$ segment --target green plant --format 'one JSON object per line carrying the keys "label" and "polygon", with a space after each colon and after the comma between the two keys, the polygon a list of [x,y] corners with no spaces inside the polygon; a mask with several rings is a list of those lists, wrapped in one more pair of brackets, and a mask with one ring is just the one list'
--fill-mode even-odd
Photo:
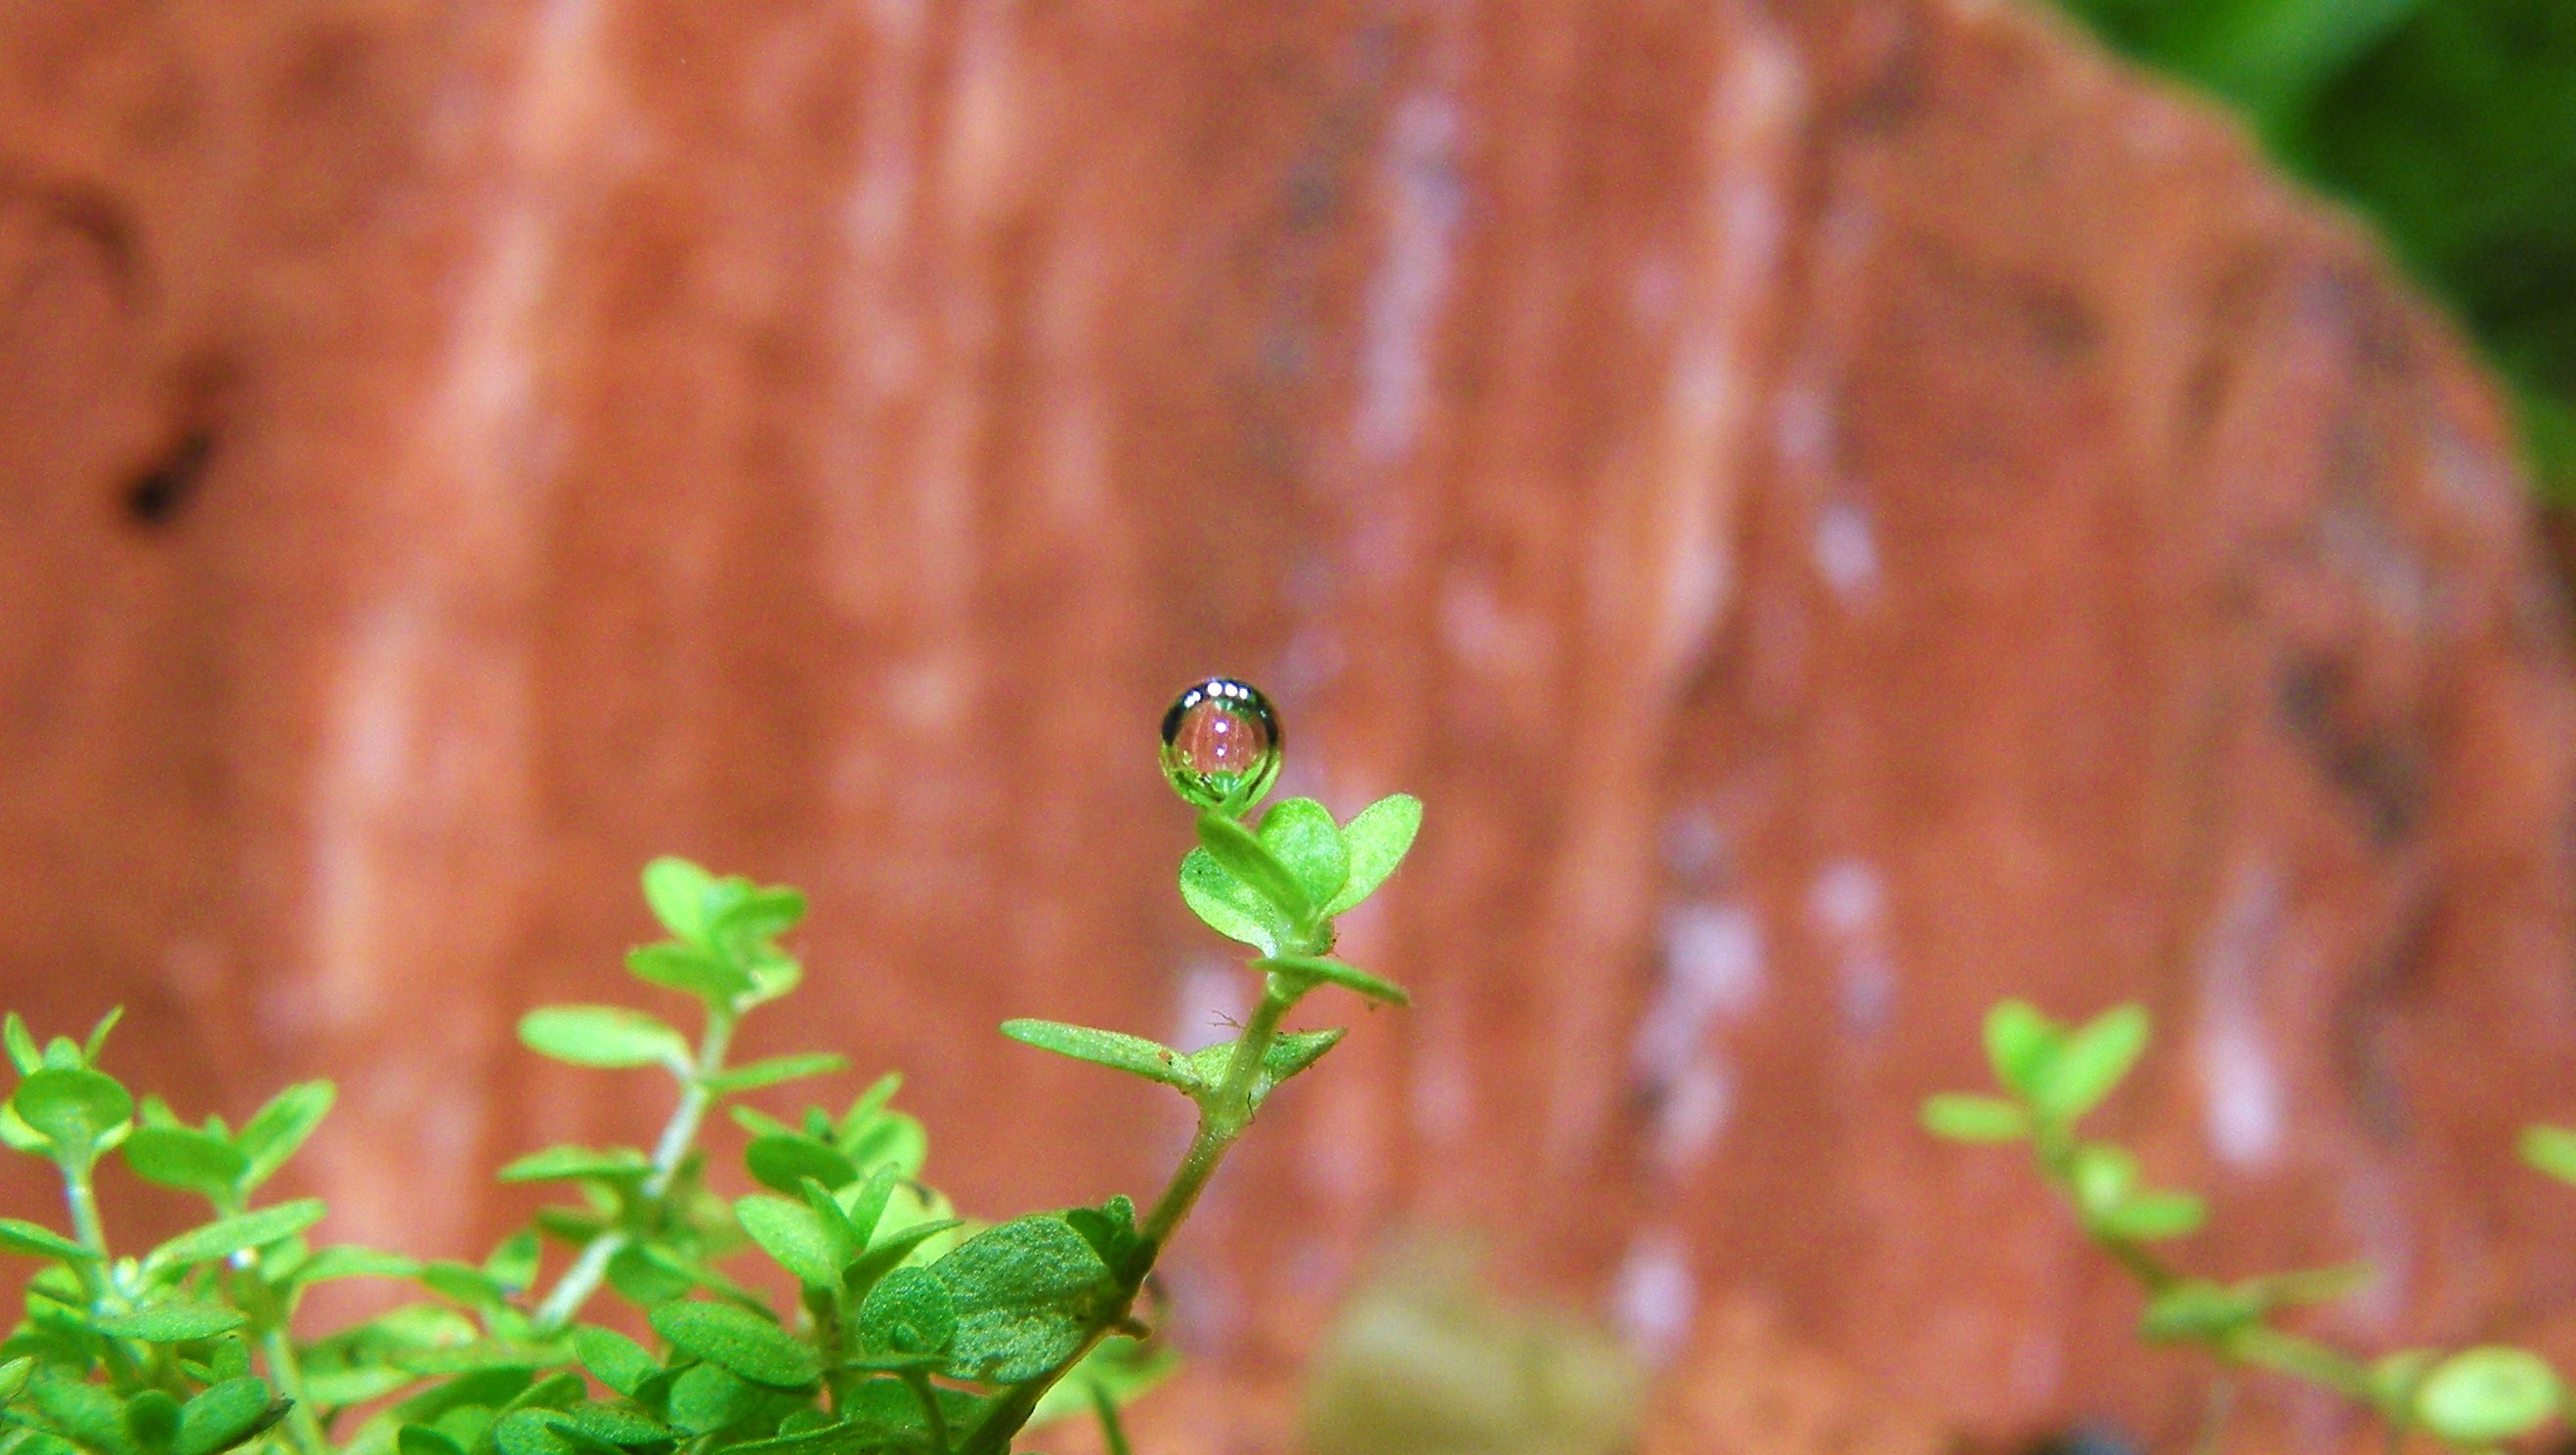
{"label": "green plant", "polygon": [[[747,1093],[844,1069],[839,1056],[793,1055],[737,1065],[727,1055],[742,1018],[795,989],[803,972],[782,941],[806,912],[802,896],[662,858],[644,870],[643,894],[667,936],[627,956],[635,977],[696,1004],[696,1036],[627,1006],[553,1006],[529,1013],[518,1029],[530,1049],[585,1068],[667,1071],[677,1085],[673,1112],[653,1148],[548,1147],[502,1168],[505,1181],[563,1183],[574,1193],[475,1264],[311,1243],[320,1201],[257,1202],[257,1193],[319,1125],[333,1098],[326,1082],[291,1087],[242,1125],[184,1122],[156,1098],[138,1101],[99,1063],[114,1015],[82,1041],[37,1042],[11,1015],[5,1048],[21,1079],[0,1116],[0,1140],[54,1164],[66,1192],[71,1232],[0,1220],[0,1249],[38,1259],[24,1320],[0,1351],[0,1455],[207,1455],[257,1445],[288,1455],[872,1455],[999,1455],[1031,1423],[1089,1410],[1124,1452],[1116,1407],[1167,1367],[1138,1312],[1156,1260],[1266,1096],[1329,1051],[1343,1031],[1283,1029],[1289,1011],[1326,983],[1401,1003],[1401,989],[1330,956],[1336,919],[1381,884],[1411,846],[1420,806],[1397,795],[1342,825],[1313,800],[1287,799],[1248,821],[1279,767],[1277,719],[1251,688],[1212,682],[1185,694],[1164,726],[1166,772],[1196,810],[1201,845],[1182,864],[1182,895],[1210,926],[1256,947],[1264,994],[1237,1038],[1190,1054],[1117,1032],[1022,1019],[1003,1028],[1017,1040],[1174,1087],[1198,1106],[1198,1131],[1170,1183],[1139,1220],[1129,1199],[970,1225],[919,1178],[928,1146],[920,1123],[891,1106],[896,1078],[880,1079],[843,1112],[777,1119],[740,1100]],[[113,1250],[94,1195],[93,1169],[112,1154],[145,1180],[203,1196],[212,1220],[135,1257]],[[298,1302],[316,1283],[355,1275],[402,1280],[425,1295],[349,1326],[312,1335],[295,1327]],[[759,1190],[727,1199],[709,1187],[701,1137],[719,1110],[745,1134],[741,1162]],[[635,1338],[581,1318],[603,1289],[632,1306]],[[756,1249],[777,1273],[728,1272],[733,1257]],[[784,1309],[759,1290],[784,1283],[796,1290]]]}
{"label": "green plant", "polygon": [[[2145,1185],[2137,1156],[2115,1143],[2085,1138],[2077,1125],[2115,1091],[2149,1045],[2149,1019],[2141,1006],[2123,1005],[2077,1027],[2056,1023],[2025,1002],[2008,999],[1988,1013],[1984,1043],[2000,1095],[1944,1093],[1926,1099],[1921,1120],[1935,1134],[1960,1142],[2025,1144],[2039,1173],[2074,1213],[2087,1237],[2132,1276],[2147,1296],[2139,1330],[2150,1342],[2198,1346],[2226,1366],[2268,1369],[2334,1391],[2379,1413],[2393,1449],[2419,1430],[2460,1451],[2479,1450],[2528,1432],[2564,1412],[2569,1393],[2545,1361],[2525,1349],[2493,1344],[2450,1353],[2414,1348],[2371,1360],[2280,1326],[2278,1317],[2301,1306],[2342,1297],[2369,1284],[2367,1266],[2297,1271],[2223,1282],[2190,1275],[2164,1260],[2155,1246],[2197,1231],[2207,1214],[2200,1197]],[[2576,1182],[2576,1134],[2537,1128],[2524,1139],[2527,1158]],[[2229,1384],[2214,1388],[2205,1448],[2213,1444]]]}

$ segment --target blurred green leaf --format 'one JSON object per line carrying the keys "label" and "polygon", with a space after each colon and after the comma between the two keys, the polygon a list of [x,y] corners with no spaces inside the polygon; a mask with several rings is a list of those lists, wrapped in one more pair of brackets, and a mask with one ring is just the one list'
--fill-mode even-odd
{"label": "blurred green leaf", "polygon": [[110,1337],[153,1343],[183,1343],[215,1336],[244,1326],[249,1320],[240,1311],[212,1303],[176,1299],[124,1313],[100,1318],[95,1326]]}
{"label": "blurred green leaf", "polygon": [[2004,1142],[2028,1137],[2031,1129],[2029,1114],[2019,1104],[1996,1097],[1959,1093],[1943,1093],[1927,1098],[1921,1109],[1921,1122],[1931,1133],[1952,1140],[1975,1143]]}
{"label": "blurred green leaf", "polygon": [[146,1181],[167,1187],[194,1192],[211,1198],[229,1195],[251,1168],[248,1159],[229,1141],[190,1128],[143,1126],[130,1133],[119,1149],[129,1168]]}
{"label": "blurred green leaf", "polygon": [[2118,1086],[2142,1053],[2149,1039],[2149,1020],[2142,1006],[2124,1005],[2107,1012],[2066,1037],[2033,1073],[2034,1082],[2028,1089],[2034,1103],[2046,1114],[2071,1122],[2095,1108]]}
{"label": "blurred green leaf", "polygon": [[11,1108],[31,1128],[47,1138],[65,1155],[83,1155],[127,1122],[134,1112],[134,1102],[124,1087],[112,1077],[96,1070],[47,1066],[26,1077],[11,1099]]}
{"label": "blurred green leaf", "polygon": [[318,1223],[328,1213],[324,1202],[309,1197],[215,1221],[170,1239],[152,1250],[145,1260],[146,1267],[178,1266],[221,1259],[237,1252],[265,1246],[293,1236]]}
{"label": "blurred green leaf", "polygon": [[1994,1006],[1984,1021],[1984,1042],[1997,1084],[2026,1096],[2034,1096],[2062,1041],[2063,1032],[2025,1000],[2008,999]]}
{"label": "blurred green leaf", "polygon": [[332,1082],[316,1080],[292,1085],[279,1092],[244,1124],[234,1143],[249,1163],[242,1185],[244,1190],[254,1189],[278,1171],[313,1133],[333,1105],[336,1093]]}
{"label": "blurred green leaf", "polygon": [[550,1006],[531,1011],[519,1021],[518,1037],[529,1049],[565,1063],[601,1069],[619,1069],[661,1064],[687,1076],[692,1066],[692,1048],[683,1034],[652,1016],[622,1007],[603,1005]]}
{"label": "blurred green leaf", "polygon": [[2558,1379],[2544,1360],[2526,1350],[2502,1346],[2485,1346],[2458,1353],[2436,1367],[2416,1392],[2416,1412],[2425,1425],[2444,1439],[2470,1446],[2489,1445],[2524,1434],[2547,1420],[2557,1410],[2562,1392]]}

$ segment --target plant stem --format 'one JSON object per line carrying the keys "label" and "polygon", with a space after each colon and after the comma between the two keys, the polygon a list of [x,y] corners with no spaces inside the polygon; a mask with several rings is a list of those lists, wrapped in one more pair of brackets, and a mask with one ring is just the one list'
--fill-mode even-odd
{"label": "plant stem", "polygon": [[656,1144],[648,1175],[640,1187],[637,1205],[626,1225],[606,1229],[594,1235],[531,1317],[539,1335],[553,1333],[571,1321],[604,1277],[612,1259],[632,1243],[634,1226],[638,1221],[658,1221],[662,1203],[690,1149],[715,1098],[707,1084],[721,1072],[736,1022],[735,1013],[710,1008],[693,1072],[684,1079],[680,1099]]}
{"label": "plant stem", "polygon": [[[992,1405],[957,1450],[959,1455],[999,1455],[1042,1397],[1126,1319],[1164,1245],[1193,1208],[1224,1156],[1251,1121],[1253,1096],[1262,1063],[1296,997],[1275,977],[1265,977],[1265,992],[1237,1041],[1217,1088],[1201,1100],[1198,1129],[1177,1170],[1139,1229],[1147,1251],[1143,1264],[1132,1271],[1114,1312],[1095,1327],[1079,1348],[1043,1376],[1012,1387]],[[1308,953],[1302,948],[1286,953]]]}
{"label": "plant stem", "polygon": [[1292,1001],[1274,987],[1267,990],[1238,1041],[1220,1085],[1203,1104],[1198,1129],[1179,1167],[1139,1231],[1158,1250],[1192,1209],[1220,1161],[1251,1120],[1252,1091],[1262,1062]]}
{"label": "plant stem", "polygon": [[281,1394],[293,1402],[286,1418],[292,1443],[306,1455],[330,1455],[333,1446],[305,1389],[300,1363],[294,1353],[291,1333],[281,1324],[268,1330],[262,1342],[272,1375]]}

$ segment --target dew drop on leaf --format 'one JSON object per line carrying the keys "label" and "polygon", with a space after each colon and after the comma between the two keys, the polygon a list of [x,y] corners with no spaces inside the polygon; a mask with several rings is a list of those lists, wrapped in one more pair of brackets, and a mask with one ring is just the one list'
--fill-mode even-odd
{"label": "dew drop on leaf", "polygon": [[1184,799],[1204,810],[1246,808],[1268,791],[1280,770],[1282,737],[1277,715],[1265,695],[1251,685],[1228,678],[1212,678],[1182,691],[1163,717],[1161,761],[1167,779]]}

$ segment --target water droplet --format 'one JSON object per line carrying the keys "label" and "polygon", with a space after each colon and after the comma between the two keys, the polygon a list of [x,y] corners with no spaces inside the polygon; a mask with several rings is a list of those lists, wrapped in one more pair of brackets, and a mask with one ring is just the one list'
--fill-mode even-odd
{"label": "water droplet", "polygon": [[1278,718],[1267,697],[1251,685],[1227,678],[1212,678],[1182,691],[1169,708],[1161,725],[1161,760],[1166,777],[1183,798],[1203,810],[1238,811],[1259,800],[1273,784],[1281,767],[1282,736]]}

